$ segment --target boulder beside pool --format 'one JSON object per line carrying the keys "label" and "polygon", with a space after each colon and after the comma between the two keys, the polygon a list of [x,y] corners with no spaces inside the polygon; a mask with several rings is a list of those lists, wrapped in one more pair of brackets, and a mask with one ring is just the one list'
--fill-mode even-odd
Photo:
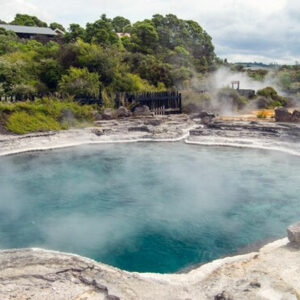
{"label": "boulder beside pool", "polygon": [[275,121],[278,122],[291,122],[291,119],[292,115],[288,110],[287,108],[282,107],[279,107],[275,108]]}
{"label": "boulder beside pool", "polygon": [[134,110],[134,116],[138,117],[143,116],[152,116],[153,114],[150,110],[148,106],[144,105],[140,106],[137,106]]}
{"label": "boulder beside pool", "polygon": [[300,222],[297,223],[288,227],[287,230],[288,238],[291,243],[294,243],[300,245]]}

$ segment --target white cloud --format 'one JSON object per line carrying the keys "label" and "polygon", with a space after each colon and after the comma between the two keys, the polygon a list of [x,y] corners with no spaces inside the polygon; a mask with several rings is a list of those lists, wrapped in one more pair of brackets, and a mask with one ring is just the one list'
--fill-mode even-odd
{"label": "white cloud", "polygon": [[98,18],[101,14],[105,13],[110,17],[121,15],[135,21],[150,17],[156,13],[164,14],[173,13],[182,18],[197,20],[213,38],[217,54],[235,61],[244,60],[256,60],[268,62],[288,62],[292,63],[296,60],[300,60],[300,43],[299,39],[300,29],[300,2],[296,0],[253,0],[249,1],[241,0],[192,0],[188,1],[176,0],[87,0],[66,0],[62,1],[54,0],[50,1],[42,0],[0,0],[0,19],[9,20],[18,12],[34,14],[48,22],[57,21],[67,25],[71,23],[79,23],[83,25]]}
{"label": "white cloud", "polygon": [[42,10],[37,6],[32,3],[32,1],[20,0],[0,0],[0,19],[2,19],[6,21],[11,21],[13,20],[16,13],[33,14],[37,15],[41,18],[49,18],[49,16],[46,12],[46,10]]}

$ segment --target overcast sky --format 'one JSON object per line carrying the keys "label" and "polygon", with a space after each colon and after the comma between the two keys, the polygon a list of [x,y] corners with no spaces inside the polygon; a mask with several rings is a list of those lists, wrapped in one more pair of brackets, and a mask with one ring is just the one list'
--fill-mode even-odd
{"label": "overcast sky", "polygon": [[120,15],[134,21],[150,18],[155,13],[165,14],[172,13],[182,18],[196,20],[212,37],[218,55],[231,61],[254,61],[288,63],[293,63],[300,60],[300,0],[168,0],[60,0],[0,0],[0,19],[11,21],[16,13],[25,13],[35,15],[48,22],[57,21],[66,26],[71,23],[79,23],[84,25],[95,20],[104,12],[109,17]]}

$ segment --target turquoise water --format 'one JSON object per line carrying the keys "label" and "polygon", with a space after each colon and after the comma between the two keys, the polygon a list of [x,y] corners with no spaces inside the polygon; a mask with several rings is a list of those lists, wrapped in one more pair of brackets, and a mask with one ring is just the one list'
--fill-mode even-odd
{"label": "turquoise water", "polygon": [[25,154],[0,158],[0,248],[41,247],[80,254],[129,271],[174,272],[191,265],[209,261],[234,252],[252,243],[285,236],[286,226],[300,219],[300,159],[280,153],[226,148],[193,146],[180,143],[135,143],[77,147],[63,150]]}

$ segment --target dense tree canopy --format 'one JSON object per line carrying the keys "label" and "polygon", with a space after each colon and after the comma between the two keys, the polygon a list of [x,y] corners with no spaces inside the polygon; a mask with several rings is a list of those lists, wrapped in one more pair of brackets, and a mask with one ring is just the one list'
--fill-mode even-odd
{"label": "dense tree canopy", "polygon": [[[67,30],[60,24],[55,22],[50,24],[51,29],[59,29],[66,32],[60,40],[43,43],[33,40],[20,39],[13,33],[0,28],[0,95],[10,95],[16,93],[40,93],[59,92],[76,96],[83,96],[96,97],[101,89],[108,92],[121,91],[150,91],[178,88],[183,88],[189,85],[193,74],[206,72],[213,68],[217,60],[215,56],[211,38],[198,23],[190,20],[181,20],[174,15],[170,14],[165,16],[155,14],[152,19],[148,19],[131,24],[130,21],[120,16],[110,19],[106,15],[102,15],[99,19],[82,27],[78,24],[71,24]],[[11,24],[30,26],[47,26],[46,23],[33,16],[17,14]],[[129,33],[129,35],[119,38],[117,32]]]}
{"label": "dense tree canopy", "polygon": [[59,84],[59,88],[63,93],[76,96],[80,96],[99,97],[99,75],[96,73],[91,73],[85,68],[80,68],[70,67],[67,74],[63,75]]}
{"label": "dense tree canopy", "polygon": [[37,17],[28,15],[26,14],[16,14],[15,18],[10,24],[14,25],[31,26],[43,27],[47,27],[47,23],[40,20]]}
{"label": "dense tree canopy", "polygon": [[120,41],[119,40],[113,29],[112,21],[105,16],[107,15],[102,15],[101,18],[93,23],[87,23],[85,32],[84,39],[86,42],[99,44],[105,46],[116,44]]}
{"label": "dense tree canopy", "polygon": [[121,33],[125,32],[125,29],[132,24],[131,23],[128,19],[127,19],[121,16],[117,16],[112,20],[112,24],[114,31],[118,33],[118,32]]}
{"label": "dense tree canopy", "polygon": [[65,34],[64,39],[66,43],[73,42],[74,42],[79,38],[83,39],[85,34],[85,30],[78,24],[72,23],[74,24],[70,24],[70,26],[68,32]]}
{"label": "dense tree canopy", "polygon": [[64,27],[62,27],[64,26],[56,22],[52,22],[54,23],[51,23],[49,27],[54,30],[57,29],[58,29],[64,32],[66,31]]}

